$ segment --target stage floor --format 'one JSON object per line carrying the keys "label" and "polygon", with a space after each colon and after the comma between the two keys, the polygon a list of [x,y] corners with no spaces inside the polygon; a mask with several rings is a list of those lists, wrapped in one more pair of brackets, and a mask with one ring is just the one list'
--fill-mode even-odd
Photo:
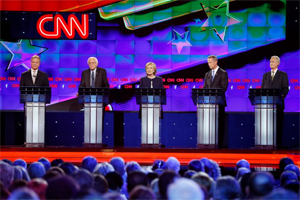
{"label": "stage floor", "polygon": [[19,158],[24,159],[26,162],[31,163],[37,161],[40,157],[45,157],[51,161],[55,159],[60,158],[65,161],[79,164],[85,156],[95,156],[99,162],[109,161],[113,157],[122,157],[126,162],[131,161],[135,161],[143,165],[151,165],[155,159],[160,159],[166,161],[168,157],[172,156],[177,158],[180,161],[181,165],[186,165],[193,159],[200,159],[204,157],[214,160],[221,166],[226,167],[234,167],[237,161],[241,159],[245,159],[249,161],[252,167],[269,167],[278,168],[279,160],[283,157],[289,157],[293,160],[295,164],[300,165],[300,155],[299,150],[269,150],[255,149],[251,150],[213,149],[203,149],[163,148],[84,148],[76,148],[56,147],[34,148],[15,146],[0,146],[0,159],[8,159],[13,161]]}

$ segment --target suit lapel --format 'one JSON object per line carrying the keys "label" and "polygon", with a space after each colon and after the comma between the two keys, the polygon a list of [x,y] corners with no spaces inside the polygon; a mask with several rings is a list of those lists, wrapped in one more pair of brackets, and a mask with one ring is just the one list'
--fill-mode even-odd
{"label": "suit lapel", "polygon": [[90,87],[90,83],[91,75],[90,69],[86,71],[88,72],[86,73],[88,73],[86,77],[87,88],[88,87]]}
{"label": "suit lapel", "polygon": [[96,78],[95,87],[97,87],[101,84],[99,84],[100,78],[99,79],[100,69],[97,67],[96,75],[95,76]]}
{"label": "suit lapel", "polygon": [[31,70],[32,69],[28,70],[27,74],[28,78],[29,79],[32,86],[34,86],[33,82],[33,78],[31,74]]}

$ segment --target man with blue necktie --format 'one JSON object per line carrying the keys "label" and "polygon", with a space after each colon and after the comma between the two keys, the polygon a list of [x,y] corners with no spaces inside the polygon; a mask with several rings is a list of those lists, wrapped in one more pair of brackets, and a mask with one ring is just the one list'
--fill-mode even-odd
{"label": "man with blue necktie", "polygon": [[89,69],[82,71],[81,82],[79,86],[80,87],[109,87],[109,83],[108,83],[106,70],[103,68],[97,67],[98,65],[98,61],[96,57],[90,57],[87,62],[88,66],[89,64]]}
{"label": "man with blue necktie", "polygon": [[[206,89],[212,88],[215,89],[221,88],[224,93],[227,91],[228,83],[228,75],[226,71],[222,69],[218,66],[218,60],[216,56],[214,55],[210,55],[207,60],[208,64],[208,65],[211,70],[205,74],[205,78],[204,79],[205,82],[203,88]],[[224,142],[224,137],[225,129],[224,131],[225,123],[225,107],[227,106],[226,99],[225,97],[225,100],[224,105],[219,105],[219,133],[218,144],[219,148],[223,148],[228,146],[228,144]]]}

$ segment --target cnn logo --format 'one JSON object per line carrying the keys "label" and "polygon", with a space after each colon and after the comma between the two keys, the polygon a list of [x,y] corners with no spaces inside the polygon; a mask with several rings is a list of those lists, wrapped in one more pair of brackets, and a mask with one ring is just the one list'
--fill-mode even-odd
{"label": "cnn logo", "polygon": [[[49,39],[57,39],[61,37],[62,30],[68,39],[73,39],[75,35],[75,31],[77,32],[82,39],[87,39],[89,35],[89,15],[87,14],[82,14],[81,17],[81,24],[78,19],[74,14],[70,14],[68,17],[68,24],[60,14],[56,14],[53,18],[53,14],[48,14],[41,16],[38,20],[36,27],[39,34],[43,37]],[[44,27],[46,22],[53,22],[54,24],[54,31],[46,31]]]}

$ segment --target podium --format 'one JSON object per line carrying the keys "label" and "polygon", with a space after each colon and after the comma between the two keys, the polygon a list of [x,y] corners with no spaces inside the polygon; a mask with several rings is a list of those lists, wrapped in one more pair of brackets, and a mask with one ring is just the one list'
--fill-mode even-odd
{"label": "podium", "polygon": [[159,147],[160,145],[159,138],[160,140],[160,123],[161,105],[165,105],[166,103],[166,90],[163,88],[139,88],[135,90],[136,102],[141,105],[141,141],[141,146],[144,147]]}
{"label": "podium", "polygon": [[224,105],[225,101],[225,95],[222,89],[192,89],[192,98],[195,105],[197,105],[197,144],[198,148],[218,148],[219,126],[219,119],[220,105]]}
{"label": "podium", "polygon": [[32,86],[29,87],[25,86],[20,86],[20,103],[24,103],[25,117],[26,130],[25,147],[44,147],[45,141],[45,105],[51,101],[51,88],[43,86],[44,87]]}
{"label": "podium", "polygon": [[283,98],[281,93],[279,89],[249,89],[249,99],[251,104],[255,106],[255,148],[276,149],[277,131],[277,108],[279,105],[283,105]]}
{"label": "podium", "polygon": [[104,111],[105,107],[104,104],[108,104],[109,98],[109,88],[85,88],[81,87],[83,88],[79,88],[78,95],[78,99],[79,103],[83,103],[84,105],[84,146],[87,147],[101,147],[102,145],[103,140],[102,136],[103,132]]}

